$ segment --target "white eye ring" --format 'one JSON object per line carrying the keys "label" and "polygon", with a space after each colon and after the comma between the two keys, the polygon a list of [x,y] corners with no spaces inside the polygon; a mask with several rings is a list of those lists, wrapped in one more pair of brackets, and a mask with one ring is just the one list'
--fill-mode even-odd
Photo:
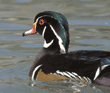
{"label": "white eye ring", "polygon": [[38,17],[36,20],[37,23],[39,19],[45,16],[46,16],[48,15],[45,15]]}

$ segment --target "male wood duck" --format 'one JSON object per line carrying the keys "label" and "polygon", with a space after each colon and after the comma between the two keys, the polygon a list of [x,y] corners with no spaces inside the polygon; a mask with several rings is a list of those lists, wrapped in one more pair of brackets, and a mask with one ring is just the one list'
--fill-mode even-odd
{"label": "male wood duck", "polygon": [[[78,81],[91,82],[97,84],[106,86],[110,86],[110,52],[104,51],[99,51],[95,50],[91,51],[87,50],[81,50],[68,53],[69,39],[69,31],[67,19],[61,14],[56,12],[50,11],[45,11],[40,13],[35,16],[34,23],[31,30],[27,31],[23,33],[23,36],[31,35],[32,34],[39,33],[44,39],[44,44],[42,49],[37,56],[37,57],[34,62],[30,69],[29,76],[31,77],[32,81],[37,80],[46,81],[50,81],[64,79],[70,79]],[[65,53],[61,53],[62,50]]]}

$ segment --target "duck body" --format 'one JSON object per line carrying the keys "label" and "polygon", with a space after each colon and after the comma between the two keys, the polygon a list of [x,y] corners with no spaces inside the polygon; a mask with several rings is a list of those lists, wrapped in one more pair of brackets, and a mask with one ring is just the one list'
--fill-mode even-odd
{"label": "duck body", "polygon": [[[101,77],[109,79],[109,75],[107,76],[104,75],[108,73],[109,73],[110,66],[110,57],[107,55],[110,55],[110,52],[102,51],[92,51],[86,50],[82,50],[80,51],[76,51],[64,54],[57,53],[52,55],[48,54],[45,55],[39,59],[36,58],[36,59],[30,70],[30,72],[29,74],[30,76],[35,69],[35,68],[39,67],[38,71],[36,71],[37,73],[34,74],[33,80],[37,80],[48,81],[55,80],[56,80],[56,75],[59,75],[67,78],[63,78],[65,79],[71,79],[79,81],[93,82],[98,84],[101,82],[95,82],[99,80],[97,79]],[[43,74],[39,79],[38,73],[39,70],[45,74],[45,79],[43,75]],[[49,78],[49,80],[48,79],[48,77],[46,77],[50,74],[57,74]],[[106,66],[105,68],[103,67],[107,65],[108,65],[108,70],[106,70],[107,68]],[[60,79],[62,79],[62,77],[57,78]]]}
{"label": "duck body", "polygon": [[[32,29],[23,33],[23,37],[24,36],[31,34],[39,33],[44,39],[44,45],[42,49],[37,56],[37,57],[34,62],[30,69],[29,74],[30,78],[31,76],[32,81],[35,80],[49,81],[61,79],[71,79],[81,81],[91,82],[97,84],[106,86],[110,86],[110,83],[108,84],[107,82],[110,82],[110,57],[110,52],[106,51],[92,50],[94,51],[88,50],[81,50],[68,53],[69,39],[69,31],[67,19],[61,14],[56,12],[50,11],[44,11],[46,12],[42,12],[36,15]],[[62,55],[61,51],[65,51],[64,52]],[[105,79],[106,82],[104,82]]]}

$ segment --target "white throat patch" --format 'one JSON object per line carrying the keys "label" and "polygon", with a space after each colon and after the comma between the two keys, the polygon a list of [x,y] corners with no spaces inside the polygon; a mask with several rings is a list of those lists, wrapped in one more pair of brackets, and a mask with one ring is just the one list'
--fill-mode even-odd
{"label": "white throat patch", "polygon": [[51,28],[56,37],[57,37],[60,48],[60,49],[64,51],[65,54],[65,47],[63,45],[63,41],[62,40],[58,35],[52,26],[50,25]]}
{"label": "white throat patch", "polygon": [[47,43],[46,42],[44,39],[44,48],[48,48],[51,44],[52,46],[52,44],[54,40],[51,40],[51,42]]}
{"label": "white throat patch", "polygon": [[[52,46],[52,44],[54,40],[52,40],[48,43],[47,44],[45,40],[44,39],[44,43],[43,47],[46,48],[48,48],[51,44]],[[46,30],[46,26],[45,26],[42,33],[42,37],[44,37],[45,31]]]}

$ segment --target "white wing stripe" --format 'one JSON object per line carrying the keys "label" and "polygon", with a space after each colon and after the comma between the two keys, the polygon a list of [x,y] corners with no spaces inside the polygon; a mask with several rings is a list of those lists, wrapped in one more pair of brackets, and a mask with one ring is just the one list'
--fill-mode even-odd
{"label": "white wing stripe", "polygon": [[82,80],[81,76],[80,76],[76,73],[72,72],[72,74],[76,75],[80,80]]}
{"label": "white wing stripe", "polygon": [[74,78],[77,79],[77,77],[76,77],[72,74],[70,72],[66,72]]}
{"label": "white wing stripe", "polygon": [[96,70],[95,76],[93,80],[94,80],[99,76],[100,72],[100,67],[98,67],[97,72]]}
{"label": "white wing stripe", "polygon": [[62,75],[60,76],[65,76],[71,79],[75,79],[81,81],[82,81],[82,78],[87,82],[91,83],[91,80],[87,77],[82,76],[84,77],[82,77],[78,75],[78,74],[73,72],[71,73],[67,71],[66,72],[62,72],[58,70],[57,69],[56,74]]}
{"label": "white wing stripe", "polygon": [[64,75],[70,78],[73,78],[71,76],[64,72],[63,73]]}
{"label": "white wing stripe", "polygon": [[82,78],[88,82],[88,79],[85,77]]}
{"label": "white wing stripe", "polygon": [[90,84],[91,83],[92,83],[90,79],[87,77],[87,78]]}
{"label": "white wing stripe", "polygon": [[72,73],[77,76],[78,76],[78,74],[73,72]]}
{"label": "white wing stripe", "polygon": [[61,75],[64,76],[64,74],[58,70],[57,69],[56,73]]}
{"label": "white wing stripe", "polygon": [[42,65],[43,64],[39,65],[34,69],[34,70],[32,74],[32,79],[31,77],[32,81],[34,81],[34,77],[35,73]]}
{"label": "white wing stripe", "polygon": [[108,66],[110,65],[105,65],[101,67],[101,70],[103,70]]}

